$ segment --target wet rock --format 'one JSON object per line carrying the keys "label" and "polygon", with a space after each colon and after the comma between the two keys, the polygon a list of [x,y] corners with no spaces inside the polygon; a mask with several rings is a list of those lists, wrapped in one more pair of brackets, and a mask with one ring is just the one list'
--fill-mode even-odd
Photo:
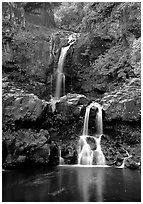
{"label": "wet rock", "polygon": [[139,169],[140,167],[140,162],[137,162],[131,158],[129,160],[128,158],[125,162],[125,167],[132,169]]}
{"label": "wet rock", "polygon": [[26,156],[18,156],[17,161],[19,163],[24,163],[26,160]]}
{"label": "wet rock", "polygon": [[60,101],[56,103],[56,111],[59,115],[60,114],[61,119],[66,120],[70,119],[68,118],[73,118],[75,116],[79,116],[82,110],[83,106],[85,106],[89,103],[89,99],[87,98],[83,95],[79,94],[68,94],[60,98]]}
{"label": "wet rock", "polygon": [[77,146],[75,141],[73,142],[71,141],[66,144],[61,144],[61,155],[64,160],[64,163],[67,164],[77,164]]}
{"label": "wet rock", "polygon": [[59,163],[59,149],[56,143],[57,142],[52,141],[50,145],[50,150],[49,161],[49,165],[58,165]]}

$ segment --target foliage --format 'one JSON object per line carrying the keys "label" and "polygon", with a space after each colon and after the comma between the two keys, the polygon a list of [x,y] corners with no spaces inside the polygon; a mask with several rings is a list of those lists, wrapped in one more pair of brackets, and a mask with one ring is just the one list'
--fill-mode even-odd
{"label": "foliage", "polygon": [[93,3],[88,3],[86,6],[86,16],[85,14],[82,20],[82,26],[83,30],[95,33],[99,35],[103,34],[105,38],[106,35],[110,36],[114,36],[114,38],[125,38],[130,34],[134,34],[136,37],[140,37],[141,31],[141,4],[138,2],[131,3],[111,2],[94,3],[92,2]]}
{"label": "foliage", "polygon": [[19,2],[18,3],[10,2],[3,2],[2,5],[2,19],[3,31],[7,25],[9,28],[10,26],[11,30],[16,31],[21,27],[24,26],[25,20],[23,7],[23,3]]}
{"label": "foliage", "polygon": [[[26,21],[25,8],[31,9],[33,12],[36,6],[42,6],[42,3],[36,4],[38,3],[32,3],[32,5],[27,2],[3,2],[2,7],[3,5],[3,16],[2,14],[3,20],[3,42],[3,71],[7,70],[5,68],[6,66],[10,73],[11,72],[17,69],[19,73],[13,72],[12,77],[15,76],[15,80],[20,75],[26,76],[28,82],[30,80],[29,76],[33,77],[34,74],[36,79],[45,80],[45,71],[48,67],[49,45],[50,36],[52,31],[47,29],[41,26],[37,27],[33,25]],[[50,3],[51,8],[59,5],[59,3]],[[49,3],[46,3],[47,7]]]}
{"label": "foliage", "polygon": [[[103,53],[98,55],[97,59],[91,61],[89,67],[80,68],[78,75],[80,83],[82,82],[82,91],[89,92],[93,92],[97,89],[103,89],[105,91],[110,89],[112,85],[120,83],[128,82],[132,78],[140,76],[140,40],[138,41],[141,35],[141,4],[138,2],[128,2],[124,3],[120,2],[101,2],[103,3],[95,2],[91,2],[87,3],[84,3],[83,10],[83,17],[80,26],[82,32],[88,32],[89,37],[91,34],[91,40],[99,38],[99,45],[100,45],[102,41],[110,40],[110,48]],[[101,51],[103,46],[98,46]],[[90,60],[92,54],[90,54]],[[90,48],[90,53],[92,51]],[[93,46],[97,47],[96,45]]]}
{"label": "foliage", "polygon": [[12,43],[12,51],[13,49],[12,57],[15,62],[18,66],[21,73],[22,74],[26,75],[28,81],[32,79],[39,81],[40,80],[41,81],[45,80],[45,74],[46,70],[48,67],[48,63],[49,57],[48,59],[49,47],[49,43],[51,32],[48,31],[41,28],[42,29],[36,29],[36,27],[32,27],[30,26],[24,31],[19,31],[14,37]]}
{"label": "foliage", "polygon": [[95,89],[95,87],[98,87],[98,84],[102,84],[106,87],[108,83],[108,88],[109,90],[111,84],[119,82],[125,82],[129,80],[131,78],[136,77],[136,73],[134,72],[134,68],[132,65],[131,59],[132,59],[131,51],[132,50],[128,49],[120,43],[119,43],[109,49],[104,55],[100,55],[98,59],[96,59],[92,65],[84,70],[81,77],[83,77],[83,83],[82,88],[87,91],[91,91]]}
{"label": "foliage", "polygon": [[125,44],[127,44],[128,38],[127,40],[128,35],[134,34],[137,38],[140,37],[141,33],[141,6],[140,2],[123,2],[125,3],[119,2],[87,2],[76,2],[72,3],[68,2],[63,2],[55,11],[55,15],[56,23],[57,23],[59,27],[70,30],[74,31],[91,32],[96,34],[97,35],[105,37],[103,38],[109,37],[113,37],[117,39],[120,38],[124,41]]}
{"label": "foliage", "polygon": [[[48,30],[42,31],[40,25],[36,31],[28,28],[28,23],[25,23],[26,19],[25,13],[31,13],[35,17],[40,10],[41,13],[42,25],[50,25],[49,20],[43,20],[49,18],[46,13],[48,10],[51,16],[54,14],[54,18],[56,23],[59,28],[76,32],[80,32],[84,35],[82,42],[84,44],[85,36],[89,39],[84,48],[84,45],[81,49],[84,59],[89,57],[89,64],[82,66],[78,64],[75,68],[75,74],[79,82],[82,86],[83,90],[92,91],[100,84],[104,84],[105,87],[107,83],[116,82],[125,82],[132,77],[140,77],[140,46],[141,24],[141,4],[138,2],[16,2],[18,3],[10,2],[3,2],[3,44],[8,41],[11,42],[11,46],[13,53],[13,59],[24,72],[28,69],[29,74],[36,67],[35,71],[39,69],[43,71],[47,66],[49,50],[49,43],[46,44],[47,48],[40,42],[45,41],[49,42],[49,35],[47,35]],[[3,61],[12,60],[11,55],[7,52],[3,52]],[[73,66],[69,66],[69,72],[72,73],[70,69]],[[108,46],[103,46],[106,44],[111,44]]]}
{"label": "foliage", "polygon": [[61,5],[55,12],[55,18],[57,25],[61,28],[69,30],[76,31],[78,30],[79,25],[81,22],[83,15],[83,11],[84,3],[82,2],[73,2],[75,3],[65,2],[67,3],[63,2],[65,3],[61,3]]}

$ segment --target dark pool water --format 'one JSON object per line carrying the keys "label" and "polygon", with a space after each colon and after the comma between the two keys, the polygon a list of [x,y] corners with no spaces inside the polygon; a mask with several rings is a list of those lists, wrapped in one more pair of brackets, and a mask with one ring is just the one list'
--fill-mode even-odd
{"label": "dark pool water", "polygon": [[103,202],[137,202],[141,201],[141,178],[140,171],[136,170],[123,169],[119,169],[108,167],[89,167],[61,166],[50,168],[36,168],[26,170],[10,171],[2,171],[2,201],[17,202],[15,201],[24,202],[64,202],[92,202],[96,201]]}

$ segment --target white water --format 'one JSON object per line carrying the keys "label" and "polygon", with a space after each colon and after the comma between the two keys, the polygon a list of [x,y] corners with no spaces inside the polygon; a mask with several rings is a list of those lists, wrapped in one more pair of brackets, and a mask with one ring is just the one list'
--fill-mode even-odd
{"label": "white water", "polygon": [[77,40],[74,38],[73,39],[71,35],[69,38],[68,45],[69,43],[69,45],[65,47],[63,47],[62,46],[61,51],[58,63],[57,72],[56,88],[55,95],[56,96],[52,97],[52,85],[53,85],[52,83],[53,79],[51,75],[51,101],[52,111],[54,112],[56,108],[56,104],[60,99],[62,93],[62,91],[64,96],[65,94],[65,75],[63,71],[64,64],[67,53],[67,52],[72,44],[75,44],[73,43]]}
{"label": "white water", "polygon": [[95,151],[94,150],[94,155],[96,158],[96,164],[99,165],[105,165],[106,163],[104,155],[102,151],[100,143],[101,139],[101,136],[103,135],[99,135],[99,137],[95,137],[97,147]]}
{"label": "white water", "polygon": [[64,160],[61,156],[61,149],[59,147],[59,165],[64,165],[65,164]]}
{"label": "white water", "polygon": [[63,95],[65,95],[65,74],[63,74]]}
{"label": "white water", "polygon": [[64,82],[63,78],[64,79],[63,75],[64,77],[63,69],[64,63],[68,49],[70,48],[70,45],[66,47],[62,47],[61,50],[61,52],[58,63],[57,74],[58,74],[56,84],[56,88],[55,99],[58,100],[59,100],[61,96],[62,82],[62,81]]}
{"label": "white water", "polygon": [[[82,137],[81,135],[78,144],[78,165],[91,165],[93,164],[93,160],[95,157],[96,161],[96,165],[102,165],[104,166],[106,164],[104,155],[102,151],[100,143],[102,134],[103,134],[103,130],[102,115],[102,108],[98,103],[94,102],[92,102],[86,109],[85,117],[84,122],[83,133]],[[88,128],[90,109],[93,108],[98,109],[95,121],[96,128],[97,130],[97,134],[93,136],[89,136],[88,133]],[[86,139],[87,137],[91,137],[94,138],[97,147],[95,151],[91,150],[90,146],[87,142]]]}
{"label": "white water", "polygon": [[[52,111],[54,112],[56,108],[56,103],[60,100],[62,89],[62,84],[63,86],[63,93],[65,96],[65,76],[63,72],[64,61],[65,61],[66,56],[67,52],[71,45],[70,45],[66,47],[62,47],[60,57],[58,63],[57,73],[58,75],[57,74],[56,87],[55,95],[56,96],[52,97],[52,93],[51,94],[51,98],[50,103],[51,101]],[[51,87],[52,87],[52,76],[51,78]],[[52,88],[51,88],[51,92],[52,92]]]}
{"label": "white water", "polygon": [[96,104],[94,103],[96,106],[97,108],[98,106],[98,110],[96,119],[96,123],[97,133],[98,135],[102,135],[103,133],[103,128],[102,115],[102,110],[101,106],[97,103]]}
{"label": "white water", "polygon": [[90,107],[89,105],[86,109],[85,117],[84,122],[83,132],[83,136],[88,135],[88,130],[89,116],[90,111]]}
{"label": "white water", "polygon": [[124,158],[122,165],[117,168],[124,168],[125,166],[125,161],[130,158],[132,157],[132,155],[128,155],[130,154],[126,151],[126,153],[128,156]]}
{"label": "white water", "polygon": [[93,157],[93,152],[90,147],[88,143],[86,141],[86,136],[82,135],[84,136],[80,136],[80,139],[78,145],[78,164],[91,165],[92,165]]}

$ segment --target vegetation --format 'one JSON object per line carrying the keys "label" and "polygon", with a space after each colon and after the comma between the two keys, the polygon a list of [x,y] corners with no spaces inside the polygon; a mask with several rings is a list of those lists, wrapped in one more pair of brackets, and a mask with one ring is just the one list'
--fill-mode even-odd
{"label": "vegetation", "polygon": [[11,71],[16,70],[20,72],[20,74],[28,75],[27,80],[34,75],[38,81],[41,76],[38,72],[42,72],[44,76],[48,67],[48,56],[50,51],[49,44],[52,33],[56,32],[58,30],[65,35],[63,31],[76,32],[81,33],[81,38],[85,35],[87,36],[82,38],[85,45],[84,56],[88,57],[88,62],[86,66],[76,63],[76,66],[71,66],[75,70],[76,80],[80,84],[80,88],[83,92],[94,91],[100,85],[106,87],[107,83],[112,85],[115,82],[128,82],[130,78],[140,77],[140,48],[141,26],[141,2],[59,2],[45,2],[41,3],[35,2],[3,2],[2,20],[3,24],[3,68],[10,68]]}
{"label": "vegetation", "polygon": [[[76,152],[78,136],[82,134],[85,110],[88,103],[93,100],[99,102],[103,108],[104,132],[107,136],[112,136],[112,139],[104,137],[103,144],[103,151],[111,166],[115,157],[116,152],[120,159],[120,151],[114,148],[116,143],[119,148],[123,145],[127,145],[131,152],[135,149],[137,150],[136,161],[140,161],[139,149],[140,149],[140,105],[141,51],[141,2],[2,2],[2,49],[3,95],[3,143],[5,154],[4,159],[7,165],[15,165],[16,158],[19,165],[23,159],[23,155],[30,160],[47,164],[47,159],[49,152],[56,150],[51,161],[58,161],[58,147],[61,146],[61,151],[67,160],[67,163],[76,163]],[[72,34],[77,37],[76,42],[71,46],[67,53],[64,65],[65,83],[65,91],[66,97],[56,104],[57,106],[53,114],[51,107],[57,75],[57,64],[59,59],[61,48],[68,45],[68,37]],[[84,99],[79,102],[78,94],[84,94],[87,101],[84,105]],[[91,116],[91,129],[94,128],[95,123]],[[113,150],[113,154],[110,158],[110,150]],[[126,156],[122,150],[123,159]],[[73,150],[73,157],[69,149]],[[74,93],[70,99],[70,93]],[[7,147],[11,150],[7,153]],[[17,150],[16,155],[14,150],[16,147]],[[43,134],[46,135],[43,141]],[[36,156],[28,156],[31,154]]]}

